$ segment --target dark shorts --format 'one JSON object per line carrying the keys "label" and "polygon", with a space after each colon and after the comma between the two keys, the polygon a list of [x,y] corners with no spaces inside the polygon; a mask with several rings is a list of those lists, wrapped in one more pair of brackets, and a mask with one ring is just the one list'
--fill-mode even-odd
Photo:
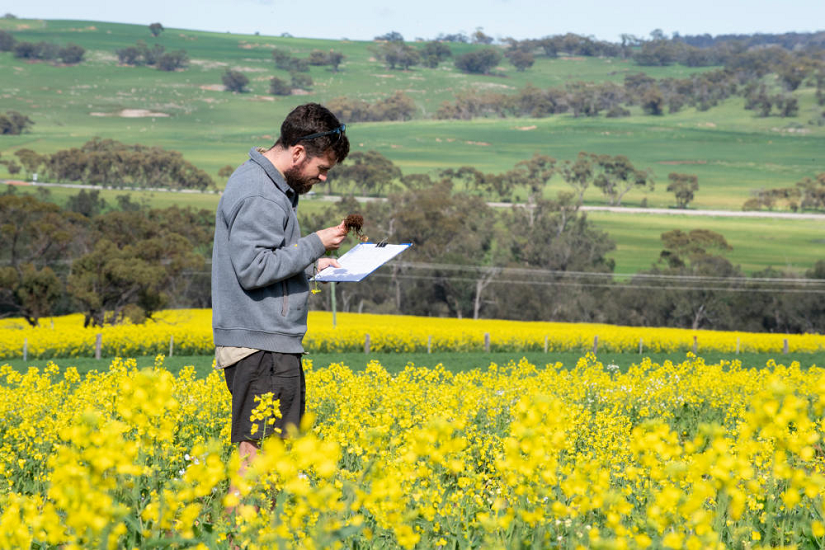
{"label": "dark shorts", "polygon": [[[301,354],[288,354],[266,351],[259,351],[224,369],[227,386],[232,396],[232,413],[231,442],[236,443],[244,441],[259,441],[263,437],[278,433],[283,437],[287,436],[287,425],[299,426],[305,411],[305,380],[301,360]],[[257,430],[253,435],[251,416],[252,412],[258,405],[254,398],[269,392],[273,393],[273,399],[278,399],[281,417],[272,425],[262,420],[256,420]]]}

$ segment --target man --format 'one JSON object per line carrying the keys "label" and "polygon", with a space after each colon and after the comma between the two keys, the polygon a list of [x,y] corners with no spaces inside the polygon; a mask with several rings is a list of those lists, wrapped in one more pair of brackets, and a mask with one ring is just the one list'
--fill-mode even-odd
{"label": "man", "polygon": [[[301,237],[297,216],[299,195],[308,192],[314,185],[325,181],[329,170],[348,156],[349,145],[344,126],[326,107],[311,102],[296,108],[283,121],[278,139],[269,150],[250,149],[248,160],[231,175],[218,205],[212,263],[213,331],[217,365],[224,370],[227,385],[232,395],[232,442],[238,443],[243,467],[256,455],[262,435],[280,434],[285,438],[289,425],[299,426],[305,407],[305,383],[301,362],[302,340],[307,328],[307,303],[310,275],[330,265],[340,267],[335,259],[324,257],[325,252],[339,248],[347,233],[344,223]],[[254,425],[250,420],[256,397],[269,392],[280,401],[281,418],[273,425],[263,420]]]}

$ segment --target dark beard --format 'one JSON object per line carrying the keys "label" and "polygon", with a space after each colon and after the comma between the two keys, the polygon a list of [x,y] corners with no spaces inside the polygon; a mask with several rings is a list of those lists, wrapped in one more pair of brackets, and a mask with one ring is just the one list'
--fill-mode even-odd
{"label": "dark beard", "polygon": [[311,178],[301,175],[300,172],[306,162],[293,167],[286,170],[283,175],[287,184],[298,194],[306,194],[311,189],[312,185],[318,181],[316,178]]}

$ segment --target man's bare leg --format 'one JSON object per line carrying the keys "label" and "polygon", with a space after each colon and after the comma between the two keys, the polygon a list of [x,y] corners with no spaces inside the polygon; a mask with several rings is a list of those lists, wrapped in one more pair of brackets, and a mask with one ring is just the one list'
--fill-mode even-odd
{"label": "man's bare leg", "polygon": [[[240,460],[238,475],[242,477],[245,473],[251,463],[256,457],[259,451],[259,442],[255,441],[243,441],[239,443],[238,449]],[[239,491],[234,485],[230,484],[229,490],[229,494],[234,494],[240,497]],[[236,506],[226,507],[225,514],[230,515],[235,511]]]}

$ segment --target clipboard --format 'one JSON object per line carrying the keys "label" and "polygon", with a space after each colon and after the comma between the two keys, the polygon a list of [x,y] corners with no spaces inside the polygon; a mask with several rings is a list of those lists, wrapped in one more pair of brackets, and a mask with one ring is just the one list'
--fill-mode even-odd
{"label": "clipboard", "polygon": [[328,267],[316,274],[313,280],[321,282],[357,282],[362,280],[377,269],[412,246],[412,243],[394,244],[380,243],[360,243],[338,258],[341,268]]}

